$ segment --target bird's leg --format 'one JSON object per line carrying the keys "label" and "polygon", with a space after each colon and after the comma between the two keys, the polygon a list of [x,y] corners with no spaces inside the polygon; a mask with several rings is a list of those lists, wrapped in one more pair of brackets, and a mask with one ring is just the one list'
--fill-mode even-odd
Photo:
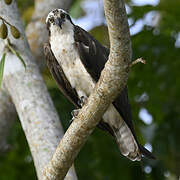
{"label": "bird's leg", "polygon": [[72,121],[77,117],[77,116],[80,110],[81,109],[76,109],[71,112],[72,118],[71,122]]}
{"label": "bird's leg", "polygon": [[86,96],[81,96],[79,102],[78,100],[78,104],[82,107],[86,104],[88,97]]}
{"label": "bird's leg", "polygon": [[[78,106],[79,104],[82,108],[86,103],[88,98],[85,96],[81,96],[78,102]],[[72,118],[70,122],[71,123],[77,116],[80,110],[81,109],[76,109],[71,112]]]}

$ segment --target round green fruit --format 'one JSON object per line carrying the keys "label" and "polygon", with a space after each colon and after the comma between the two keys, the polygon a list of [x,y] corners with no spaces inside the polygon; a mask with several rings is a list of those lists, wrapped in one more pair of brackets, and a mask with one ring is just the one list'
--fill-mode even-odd
{"label": "round green fruit", "polygon": [[8,34],[8,30],[6,24],[5,25],[4,21],[0,27],[0,38],[5,39],[7,38]]}
{"label": "round green fruit", "polygon": [[13,37],[17,39],[20,38],[20,33],[18,29],[14,26],[10,26],[10,30]]}

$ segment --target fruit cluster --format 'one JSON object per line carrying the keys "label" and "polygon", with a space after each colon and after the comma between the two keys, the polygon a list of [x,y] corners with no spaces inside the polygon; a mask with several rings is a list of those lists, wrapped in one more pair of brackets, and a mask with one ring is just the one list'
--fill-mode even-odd
{"label": "fruit cluster", "polygon": [[13,37],[17,39],[20,38],[20,33],[18,29],[14,26],[8,23],[6,22],[8,21],[6,21],[0,17],[0,18],[2,21],[2,23],[0,27],[0,38],[5,39],[7,38],[8,34],[8,30],[7,25],[11,26],[10,27],[10,31]]}

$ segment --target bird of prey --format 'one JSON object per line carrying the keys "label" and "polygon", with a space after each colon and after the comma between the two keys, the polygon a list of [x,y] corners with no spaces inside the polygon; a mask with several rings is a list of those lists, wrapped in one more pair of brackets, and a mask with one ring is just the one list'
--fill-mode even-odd
{"label": "bird of prey", "polygon": [[[71,19],[68,13],[61,9],[56,9],[51,11],[48,15],[46,19],[46,23],[49,34],[49,42],[44,45],[44,51],[46,58],[47,65],[52,75],[56,81],[59,87],[62,92],[76,107],[80,108],[79,102],[83,96],[84,97],[87,98],[91,93],[95,85],[98,80],[106,62],[108,59],[109,54],[109,50],[103,46],[94,38],[87,32],[80,27],[74,24]],[[98,127],[109,132],[115,139],[122,154],[128,158],[133,161],[140,161],[143,155],[149,158],[155,158],[149,151],[139,144],[134,130],[132,122],[131,109],[130,105],[128,101],[128,91],[126,86],[121,93],[108,108],[102,118],[102,119],[98,125]]]}

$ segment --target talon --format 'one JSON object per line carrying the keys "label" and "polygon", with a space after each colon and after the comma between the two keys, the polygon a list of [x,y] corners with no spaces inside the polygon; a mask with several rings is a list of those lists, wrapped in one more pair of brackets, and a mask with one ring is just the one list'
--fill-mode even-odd
{"label": "talon", "polygon": [[79,101],[78,102],[78,103],[81,107],[86,104],[88,98],[85,96],[81,96]]}
{"label": "talon", "polygon": [[78,105],[82,107],[82,103],[80,98],[77,103],[78,103]]}
{"label": "talon", "polygon": [[[88,98],[85,96],[81,96],[78,102],[78,105],[82,106],[81,107],[86,103]],[[71,124],[72,122],[77,116],[80,110],[81,109],[76,109],[71,112],[72,118],[70,121]]]}
{"label": "talon", "polygon": [[76,109],[71,112],[72,118],[72,122],[75,118],[75,116],[76,118],[78,114],[80,110],[81,109]]}
{"label": "talon", "polygon": [[73,116],[72,119],[69,120],[69,124],[71,124],[73,122],[74,118]]}

